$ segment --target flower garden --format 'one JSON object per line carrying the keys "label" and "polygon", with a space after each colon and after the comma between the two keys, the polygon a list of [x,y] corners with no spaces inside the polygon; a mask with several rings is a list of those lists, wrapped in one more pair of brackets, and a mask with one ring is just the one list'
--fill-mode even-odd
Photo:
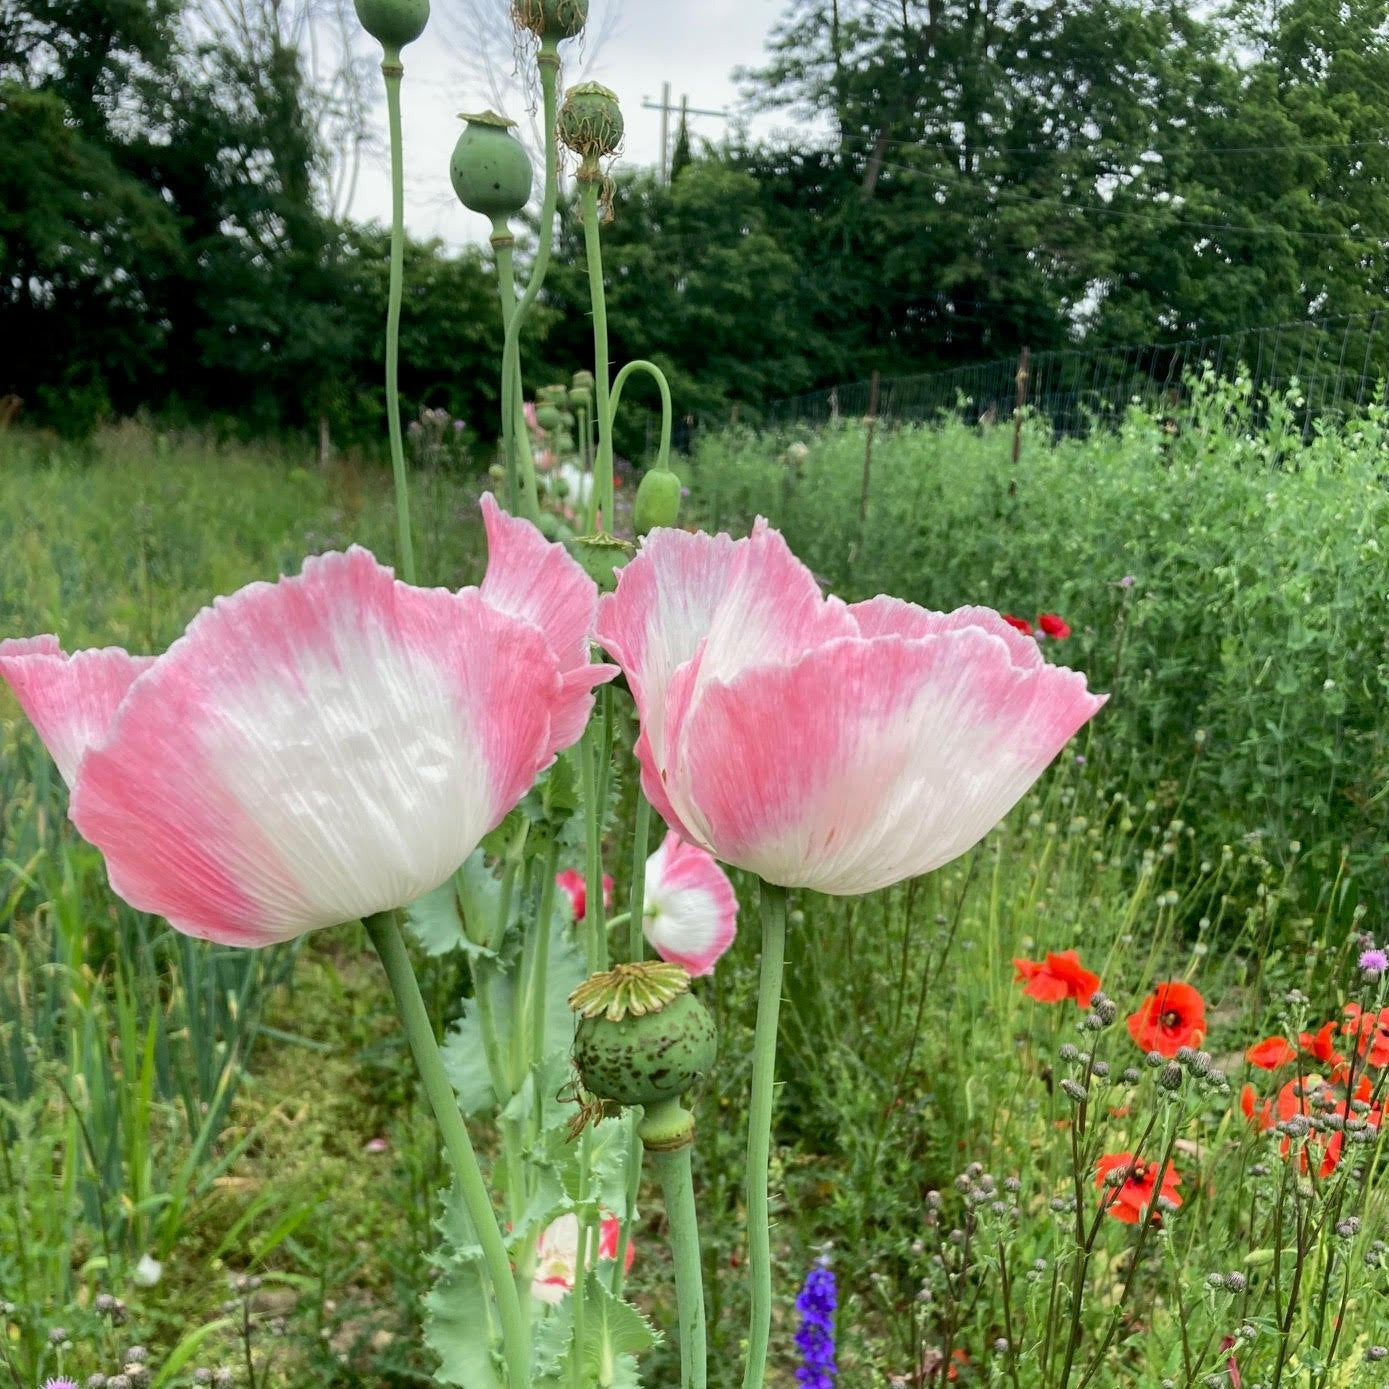
{"label": "flower garden", "polygon": [[[673,468],[670,389],[651,361],[609,367],[602,261],[603,186],[622,116],[605,88],[558,89],[559,48],[584,26],[577,0],[515,5],[537,48],[548,147],[538,257],[518,287],[510,222],[530,201],[530,163],[498,116],[469,116],[450,171],[463,204],[491,219],[500,297],[499,458],[484,479],[441,411],[403,426],[396,389],[403,267],[396,215],[384,355],[393,475],[307,473],[272,455],[121,429],[83,458],[17,434],[0,436],[0,883],[0,1374],[21,1389],[450,1384],[476,1389],[995,1385],[1040,1389],[1382,1385],[1389,1374],[1389,1213],[1379,1189],[1389,1034],[1384,838],[1386,636],[1381,409],[1296,441],[1227,383],[1189,382],[1197,423],[1177,439],[1140,409],[1064,443],[1035,421],[1025,470],[986,425],[903,428],[878,437],[852,421],[802,440],[728,429]],[[525,397],[520,329],[547,272],[560,145],[575,161],[592,301],[595,365]],[[660,447],[635,486],[615,467],[614,418],[631,375],[650,376],[664,401]],[[360,20],[381,45],[398,180],[401,53],[428,19],[423,0],[358,0]]]}

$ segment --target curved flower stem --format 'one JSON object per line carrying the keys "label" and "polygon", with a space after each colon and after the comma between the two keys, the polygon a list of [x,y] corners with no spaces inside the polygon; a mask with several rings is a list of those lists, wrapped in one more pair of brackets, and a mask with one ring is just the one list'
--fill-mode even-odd
{"label": "curved flower stem", "polygon": [[501,1324],[509,1389],[525,1389],[529,1384],[529,1345],[508,1255],[479,1165],[444,1067],[420,990],[393,911],[367,917],[363,923],[384,966],[427,1099],[430,1104],[463,1199],[477,1233],[491,1282]]}
{"label": "curved flower stem", "polygon": [[581,199],[586,258],[592,307],[595,362],[596,419],[599,439],[589,517],[590,528],[595,528],[600,514],[604,528],[611,530],[613,523],[613,461],[612,420],[610,404],[610,366],[603,272],[598,217],[598,183],[592,179],[582,183]]}
{"label": "curved flower stem", "polygon": [[615,419],[624,385],[633,372],[641,370],[653,377],[660,391],[662,406],[661,434],[658,454],[655,466],[658,470],[668,470],[672,430],[672,403],[668,381],[661,369],[653,363],[644,359],[636,359],[629,362],[618,372],[611,389],[610,408],[611,415]]}
{"label": "curved flower stem", "polygon": [[520,372],[519,334],[525,319],[544,282],[551,255],[558,190],[557,86],[560,63],[556,38],[544,38],[537,59],[541,81],[545,127],[545,179],[536,256],[526,288],[508,316],[504,308],[505,330],[503,351],[500,407],[502,414],[503,456],[509,480],[521,474],[520,494],[531,520],[538,520],[539,512],[533,462],[528,446],[522,454],[515,438],[517,402],[523,397]]}
{"label": "curved flower stem", "polygon": [[[672,1152],[653,1152],[652,1159],[661,1181],[670,1228],[670,1238],[675,1269],[676,1293],[680,1332],[682,1389],[707,1389],[707,1341],[699,1234],[691,1167],[692,1143]],[[619,1267],[623,1255],[619,1252]]]}
{"label": "curved flower stem", "polygon": [[778,1021],[785,953],[787,889],[763,881],[760,886],[763,937],[753,1057],[753,1072],[746,1170],[749,1260],[752,1283],[748,1357],[743,1380],[744,1389],[763,1389],[770,1332],[772,1290],[768,1190],[770,1138],[771,1134]]}
{"label": "curved flower stem", "polygon": [[387,99],[391,168],[392,206],[385,364],[385,394],[397,517],[397,555],[402,578],[411,585],[416,581],[398,389],[399,331],[403,290],[403,161],[400,93],[403,70],[399,49],[386,48],[382,67]]}

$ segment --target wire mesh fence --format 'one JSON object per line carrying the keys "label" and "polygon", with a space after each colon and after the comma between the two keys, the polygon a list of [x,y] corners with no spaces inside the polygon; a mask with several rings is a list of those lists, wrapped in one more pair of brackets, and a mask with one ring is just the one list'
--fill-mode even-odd
{"label": "wire mesh fence", "polygon": [[1192,402],[1191,383],[1207,370],[1229,378],[1241,373],[1249,379],[1250,422],[1256,425],[1271,401],[1282,400],[1307,434],[1319,419],[1349,415],[1380,397],[1389,367],[1389,313],[1379,311],[1243,329],[1231,333],[1166,343],[1038,352],[992,362],[911,376],[875,378],[774,401],[766,409],[766,423],[773,428],[816,427],[842,417],[872,416],[886,423],[928,422],[948,414],[983,423],[1007,420],[1023,407],[1049,420],[1057,436],[1084,434],[1100,420],[1119,416],[1133,403],[1161,411],[1179,426]]}

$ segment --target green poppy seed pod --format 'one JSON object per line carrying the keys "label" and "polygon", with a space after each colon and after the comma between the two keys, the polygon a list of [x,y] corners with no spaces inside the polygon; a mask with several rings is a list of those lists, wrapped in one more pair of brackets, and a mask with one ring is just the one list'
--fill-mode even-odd
{"label": "green poppy seed pod", "polygon": [[535,394],[537,404],[544,404],[562,408],[567,399],[567,389],[562,385],[552,384],[538,387]]}
{"label": "green poppy seed pod", "polygon": [[576,412],[581,409],[587,410],[591,409],[592,399],[591,392],[576,385],[570,389],[567,396],[568,403],[571,410]]}
{"label": "green poppy seed pod", "polygon": [[579,1020],[572,1053],[584,1085],[594,1096],[624,1105],[652,1106],[681,1096],[712,1068],[717,1054],[716,1030],[708,1012],[693,994],[685,992],[656,1010],[637,1016],[630,1014],[614,1021],[605,1014]]}
{"label": "green poppy seed pod", "polygon": [[536,424],[546,432],[556,430],[562,422],[562,416],[560,410],[553,404],[545,403],[537,406],[535,413]]}
{"label": "green poppy seed pod", "polygon": [[523,210],[531,195],[533,173],[530,159],[525,150],[510,132],[515,123],[490,111],[460,115],[466,124],[455,146],[450,163],[450,177],[455,193],[464,206],[497,222]]}
{"label": "green poppy seed pod", "polygon": [[624,123],[617,97],[612,91],[598,83],[590,82],[577,85],[568,91],[558,117],[558,135],[563,144],[581,158],[584,164],[596,171],[598,159],[614,154],[620,144],[624,130]]}
{"label": "green poppy seed pod", "polygon": [[423,31],[429,18],[429,0],[355,0],[355,7],[358,18],[364,29],[380,42],[389,55],[393,49],[397,57],[399,49],[417,39]]}
{"label": "green poppy seed pod", "polygon": [[572,557],[576,559],[603,592],[615,591],[618,572],[635,554],[635,546],[606,532],[574,538],[567,547]]}
{"label": "green poppy seed pod", "polygon": [[514,22],[519,29],[529,31],[541,39],[561,40],[576,37],[583,29],[588,17],[589,0],[513,0],[512,12]]}
{"label": "green poppy seed pod", "polygon": [[671,527],[677,524],[681,497],[681,485],[678,475],[668,469],[651,469],[643,477],[638,487],[633,507],[633,522],[636,536],[644,536],[655,527]]}
{"label": "green poppy seed pod", "polygon": [[586,369],[581,369],[574,372],[571,381],[571,389],[592,392],[596,386],[596,379],[593,373]]}

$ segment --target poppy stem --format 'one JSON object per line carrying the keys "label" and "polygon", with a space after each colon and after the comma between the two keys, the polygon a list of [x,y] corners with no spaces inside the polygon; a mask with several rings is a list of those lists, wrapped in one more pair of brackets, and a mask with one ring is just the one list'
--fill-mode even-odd
{"label": "poppy stem", "polygon": [[402,578],[411,585],[416,581],[398,388],[399,336],[403,290],[403,161],[401,105],[400,100],[403,72],[398,49],[387,48],[382,69],[386,88],[391,164],[392,210],[385,362],[385,395],[397,517],[397,557]]}
{"label": "poppy stem", "polygon": [[501,1325],[509,1389],[525,1389],[529,1384],[529,1344],[508,1254],[478,1162],[445,1069],[430,1020],[394,912],[385,912],[366,917],[363,923],[385,969],[428,1102],[434,1114],[461,1195],[476,1230],[493,1289]]}
{"label": "poppy stem", "polygon": [[596,182],[584,181],[581,191],[582,218],[592,310],[595,359],[595,380],[596,418],[599,439],[588,521],[596,529],[600,516],[603,530],[611,531],[613,527],[613,452],[610,388],[611,375],[598,209],[599,188]]}
{"label": "poppy stem", "polygon": [[763,934],[757,1015],[753,1054],[753,1070],[746,1170],[749,1264],[751,1275],[751,1306],[748,1355],[742,1389],[763,1389],[771,1322],[772,1288],[768,1187],[778,1021],[785,958],[787,889],[764,881],[759,884]]}
{"label": "poppy stem", "polygon": [[697,1212],[693,1188],[691,1159],[693,1143],[687,1143],[676,1151],[653,1151],[651,1157],[660,1179],[670,1228],[670,1241],[675,1269],[677,1310],[679,1318],[682,1389],[707,1389],[707,1344],[704,1295]]}

